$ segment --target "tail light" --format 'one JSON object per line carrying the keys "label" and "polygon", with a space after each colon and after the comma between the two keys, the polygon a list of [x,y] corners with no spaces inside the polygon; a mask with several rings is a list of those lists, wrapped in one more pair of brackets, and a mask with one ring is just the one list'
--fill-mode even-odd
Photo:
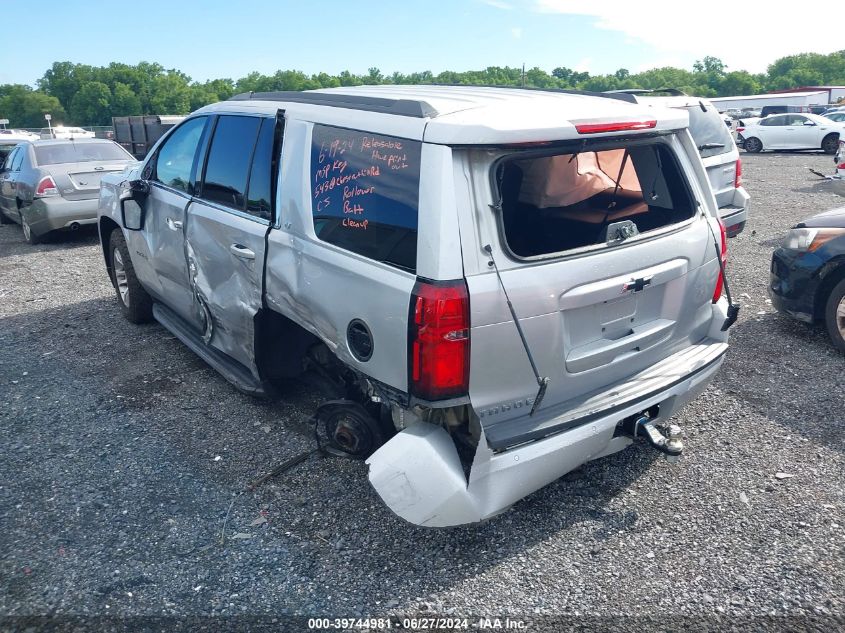
{"label": "tail light", "polygon": [[738,127],[734,130],[738,133],[739,133],[743,132],[745,129],[745,127]]}
{"label": "tail light", "polygon": [[467,394],[469,383],[470,348],[469,298],[465,280],[445,282],[429,282],[418,280],[411,295],[409,334],[410,391],[417,397],[428,400],[442,400]]}
{"label": "tail light", "polygon": [[35,197],[47,197],[60,195],[56,184],[51,176],[45,176],[38,182],[35,193]]}
{"label": "tail light", "polygon": [[735,169],[735,188],[739,188],[743,184],[742,175],[742,168],[741,159],[737,159]]}
{"label": "tail light", "polygon": [[[720,256],[723,266],[727,264],[727,236],[725,226],[721,219],[719,219],[721,248]],[[717,281],[711,302],[716,303],[721,298],[724,282],[724,277],[722,273],[722,267],[720,267]]]}

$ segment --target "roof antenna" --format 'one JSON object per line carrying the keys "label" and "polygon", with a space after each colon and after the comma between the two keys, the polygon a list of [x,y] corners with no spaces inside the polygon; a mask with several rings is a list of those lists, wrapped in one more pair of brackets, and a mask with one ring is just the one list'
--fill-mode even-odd
{"label": "roof antenna", "polygon": [[537,382],[539,389],[534,401],[529,415],[533,416],[535,412],[539,407],[544,397],[545,393],[550,381],[549,377],[541,377],[537,368],[520,323],[512,304],[494,259],[491,246],[489,244],[484,247],[484,251],[489,255],[490,259],[488,265],[493,267],[496,273],[500,286],[504,292],[507,304],[521,340]]}

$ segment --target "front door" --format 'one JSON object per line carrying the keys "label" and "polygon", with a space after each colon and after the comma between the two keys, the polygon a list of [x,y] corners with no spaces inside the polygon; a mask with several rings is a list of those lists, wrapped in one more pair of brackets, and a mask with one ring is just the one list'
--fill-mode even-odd
{"label": "front door", "polygon": [[185,228],[187,209],[192,199],[197,166],[209,117],[197,117],[186,121],[169,136],[144,170],[150,182],[150,192],[143,204],[145,212],[143,230],[129,232],[130,252],[144,252],[151,266],[136,266],[141,281],[156,294],[158,299],[184,319],[199,329],[203,320],[193,295],[185,249]]}
{"label": "front door", "polygon": [[255,362],[254,317],[262,305],[265,238],[270,226],[273,172],[274,141],[277,119],[257,116],[223,115],[218,117],[210,143],[205,171],[196,199],[188,208],[186,236],[186,248],[195,296],[205,314],[203,333],[208,344],[223,352],[259,377]]}

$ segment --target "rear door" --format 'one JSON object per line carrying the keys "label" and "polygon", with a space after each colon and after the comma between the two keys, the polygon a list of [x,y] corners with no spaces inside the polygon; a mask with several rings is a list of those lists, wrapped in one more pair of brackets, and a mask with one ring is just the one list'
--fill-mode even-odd
{"label": "rear door", "polygon": [[131,254],[139,253],[147,265],[136,265],[135,269],[145,286],[153,291],[157,298],[177,313],[186,321],[198,329],[202,327],[203,320],[193,296],[185,250],[184,230],[187,208],[192,199],[199,158],[204,141],[209,117],[197,117],[188,120],[173,132],[160,147],[144,171],[150,182],[150,192],[143,204],[145,212],[143,230],[126,232]]}
{"label": "rear door", "polygon": [[[780,114],[782,115],[771,115],[759,121],[758,126],[755,132],[762,142],[765,149],[779,149],[791,147],[789,138],[786,133],[785,129],[788,123],[788,115]],[[745,137],[756,135],[746,132]]]}
{"label": "rear door", "polygon": [[262,305],[263,271],[265,256],[265,238],[271,222],[271,200],[272,160],[277,120],[271,117],[220,115],[216,120],[198,196],[188,208],[186,248],[194,294],[206,316],[204,336],[207,343],[226,354],[247,368],[258,378],[255,362],[254,317]]}

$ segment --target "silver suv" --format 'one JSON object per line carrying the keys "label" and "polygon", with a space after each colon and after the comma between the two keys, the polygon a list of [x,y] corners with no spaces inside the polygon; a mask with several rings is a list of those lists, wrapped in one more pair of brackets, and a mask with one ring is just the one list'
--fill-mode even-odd
{"label": "silver suv", "polygon": [[641,441],[676,459],[684,446],[669,418],[704,389],[723,361],[732,311],[722,292],[727,240],[717,218],[717,204],[683,110],[638,106],[630,98],[509,89],[425,86],[376,86],[293,93],[244,94],[197,111],[163,137],[140,166],[129,174],[103,177],[98,224],[106,264],[124,315],[135,324],[155,318],[238,388],[258,396],[273,397],[281,380],[305,374],[319,377],[333,397],[316,411],[320,429],[340,450],[367,458],[371,483],[388,506],[407,521],[428,526],[458,525],[488,518],[583,463]]}

